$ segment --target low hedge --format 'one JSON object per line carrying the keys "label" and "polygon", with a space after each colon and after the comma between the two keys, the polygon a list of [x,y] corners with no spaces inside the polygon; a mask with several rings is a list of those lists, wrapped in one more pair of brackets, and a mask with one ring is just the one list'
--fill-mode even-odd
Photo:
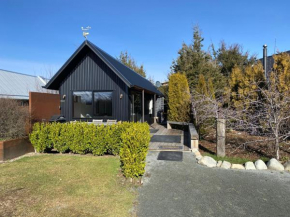
{"label": "low hedge", "polygon": [[150,140],[150,136],[149,125],[146,123],[133,123],[125,122],[112,125],[99,125],[97,126],[83,122],[79,122],[75,123],[34,123],[33,130],[29,137],[32,144],[37,152],[46,152],[52,149],[56,149],[58,152],[63,153],[70,151],[74,153],[81,154],[91,153],[100,156],[105,154],[120,155],[121,165],[123,172],[126,177],[137,177],[144,174],[146,156]]}

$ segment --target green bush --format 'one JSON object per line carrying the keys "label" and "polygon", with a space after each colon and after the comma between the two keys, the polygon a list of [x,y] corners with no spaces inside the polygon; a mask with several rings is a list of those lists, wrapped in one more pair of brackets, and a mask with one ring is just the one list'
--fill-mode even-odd
{"label": "green bush", "polygon": [[121,165],[125,177],[137,177],[144,174],[145,170],[145,161],[148,149],[150,138],[149,125],[146,123],[133,123],[122,133],[121,137],[123,145],[120,151],[120,155]]}
{"label": "green bush", "polygon": [[52,141],[53,148],[54,148],[61,153],[62,153],[66,152],[69,148],[68,143],[67,145],[66,140],[64,136],[67,129],[66,125],[65,124],[57,123],[51,123],[49,129],[49,136],[51,143]]}
{"label": "green bush", "polygon": [[30,136],[30,140],[32,144],[38,152],[45,152],[52,148],[56,149],[58,152],[63,153],[67,151],[70,151],[74,153],[82,154],[91,153],[98,156],[106,154],[120,155],[121,163],[124,174],[127,177],[136,177],[143,175],[145,167],[145,161],[150,139],[149,125],[146,123],[133,123],[125,122],[112,125],[101,125],[97,126],[83,122],[79,122],[75,123],[67,123],[63,124],[59,123],[36,123]]}
{"label": "green bush", "polygon": [[115,125],[111,125],[110,128],[111,128],[107,133],[107,150],[109,154],[118,155],[119,155],[123,142],[121,136],[124,131],[133,123],[126,122],[122,122],[124,123],[119,123]]}
{"label": "green bush", "polygon": [[30,140],[36,151],[41,153],[51,149],[52,145],[52,143],[50,139],[49,132],[50,125],[49,124],[41,123],[35,123],[33,127],[33,131],[32,132],[29,136]]}
{"label": "green bush", "polygon": [[[86,137],[88,128],[90,127],[90,125],[84,122],[79,122],[75,123],[72,123],[73,127],[72,129],[73,135],[72,135],[73,137],[72,142],[71,142],[69,147],[72,152],[75,153],[80,154],[84,154],[88,152],[89,146],[87,143]],[[86,133],[86,136],[85,134]]]}
{"label": "green bush", "polygon": [[[96,128],[95,132],[92,137],[92,142],[90,146],[92,148],[90,148],[93,155],[99,155],[97,156],[103,155],[105,154],[107,150],[106,145],[106,133],[109,131],[110,127],[111,126],[98,125],[100,126],[94,127]],[[92,126],[94,126],[93,124]]]}

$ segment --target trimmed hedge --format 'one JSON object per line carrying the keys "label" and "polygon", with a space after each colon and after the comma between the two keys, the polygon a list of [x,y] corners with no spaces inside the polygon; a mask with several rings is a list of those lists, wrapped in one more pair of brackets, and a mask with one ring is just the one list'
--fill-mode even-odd
{"label": "trimmed hedge", "polygon": [[120,150],[120,156],[121,164],[123,172],[126,177],[137,177],[141,174],[143,175],[145,171],[145,162],[148,149],[148,145],[150,141],[150,137],[149,128],[148,124],[136,123],[134,125],[130,125],[121,135],[121,139],[123,143],[123,147]]}
{"label": "trimmed hedge", "polygon": [[91,153],[100,156],[105,154],[120,155],[121,165],[125,177],[137,177],[144,174],[146,157],[150,140],[150,136],[149,125],[146,123],[133,123],[125,122],[112,125],[100,125],[96,126],[93,124],[89,124],[85,122],[79,122],[75,123],[34,123],[33,130],[29,137],[32,144],[37,152],[46,152],[52,149],[56,149],[58,152],[63,153],[70,151],[74,153],[81,154]]}

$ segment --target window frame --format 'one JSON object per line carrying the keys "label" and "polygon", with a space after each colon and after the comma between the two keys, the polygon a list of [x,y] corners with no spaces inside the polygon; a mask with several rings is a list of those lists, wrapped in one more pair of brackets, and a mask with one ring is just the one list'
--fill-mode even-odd
{"label": "window frame", "polygon": [[[115,103],[115,91],[113,90],[71,90],[71,94],[72,104],[71,102],[72,110],[72,120],[85,120],[100,119],[114,119],[115,115],[115,111],[114,107]],[[92,107],[91,105],[92,113],[92,118],[84,118],[74,117],[74,92],[91,92],[92,94]],[[112,92],[112,116],[94,116],[95,105],[94,94],[96,92]]]}
{"label": "window frame", "polygon": [[[93,102],[92,100],[93,104],[93,118],[104,118],[108,119],[109,118],[113,118],[114,116],[114,91],[110,90],[103,90],[99,91],[93,91],[92,94]],[[112,116],[96,116],[94,115],[95,107],[95,102],[94,93],[101,93],[103,92],[111,92],[112,94]]]}

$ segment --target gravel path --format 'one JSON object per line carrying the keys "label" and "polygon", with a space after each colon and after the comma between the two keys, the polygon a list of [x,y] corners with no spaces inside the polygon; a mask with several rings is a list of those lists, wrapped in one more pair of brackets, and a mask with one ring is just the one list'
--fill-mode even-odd
{"label": "gravel path", "polygon": [[157,160],[159,152],[149,152],[147,158],[146,172],[143,186],[139,188],[139,204],[137,210],[137,215],[141,217],[170,216],[199,216],[203,217],[208,216],[261,216],[265,217],[270,216],[290,216],[290,173],[286,172],[266,171],[249,171],[227,170],[216,168],[208,168],[197,164],[193,154],[189,152],[183,152],[183,161],[171,161]]}

